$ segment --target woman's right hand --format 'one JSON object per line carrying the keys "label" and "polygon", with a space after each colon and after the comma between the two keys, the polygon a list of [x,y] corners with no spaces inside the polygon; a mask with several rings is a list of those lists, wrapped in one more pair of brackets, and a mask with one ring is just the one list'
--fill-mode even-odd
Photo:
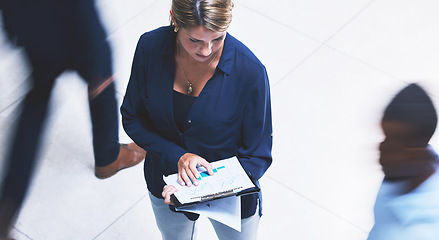
{"label": "woman's right hand", "polygon": [[178,189],[172,185],[165,185],[163,189],[162,195],[166,204],[174,205],[171,199],[171,195],[178,191]]}
{"label": "woman's right hand", "polygon": [[178,182],[183,186],[189,186],[189,188],[193,184],[198,187],[198,180],[199,174],[197,168],[197,166],[203,166],[208,171],[209,175],[214,175],[211,164],[208,161],[201,157],[195,154],[190,153],[186,153],[179,159],[178,164]]}

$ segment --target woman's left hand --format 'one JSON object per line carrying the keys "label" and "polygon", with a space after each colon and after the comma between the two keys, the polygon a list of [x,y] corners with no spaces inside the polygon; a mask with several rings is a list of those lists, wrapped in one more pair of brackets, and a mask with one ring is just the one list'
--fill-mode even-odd
{"label": "woman's left hand", "polygon": [[178,189],[172,185],[165,185],[163,189],[162,195],[164,198],[164,202],[167,204],[174,205],[170,197],[171,197],[171,195],[178,191]]}

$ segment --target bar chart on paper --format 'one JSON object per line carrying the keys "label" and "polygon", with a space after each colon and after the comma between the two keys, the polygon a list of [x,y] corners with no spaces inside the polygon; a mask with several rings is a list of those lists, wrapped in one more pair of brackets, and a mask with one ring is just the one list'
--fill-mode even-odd
{"label": "bar chart on paper", "polygon": [[[204,172],[199,172],[200,176],[198,179],[199,180],[203,180],[201,179],[209,176],[210,176],[207,171],[202,171]],[[216,173],[219,171],[217,170],[225,169],[225,166],[222,166],[212,169],[213,172]]]}

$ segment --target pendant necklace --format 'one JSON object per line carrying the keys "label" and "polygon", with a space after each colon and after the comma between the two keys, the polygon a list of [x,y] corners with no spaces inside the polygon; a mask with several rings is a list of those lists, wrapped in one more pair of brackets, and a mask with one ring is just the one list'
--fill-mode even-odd
{"label": "pendant necklace", "polygon": [[179,62],[179,64],[182,70],[185,77],[185,79],[189,84],[189,86],[187,90],[187,94],[190,95],[193,93],[193,84],[201,78],[201,77],[206,71],[211,64],[216,58],[218,54],[218,50],[212,59],[209,63],[197,77],[196,79],[191,82],[189,81],[185,71],[182,64],[180,54],[180,45],[178,42],[177,45],[178,55],[177,55]]}

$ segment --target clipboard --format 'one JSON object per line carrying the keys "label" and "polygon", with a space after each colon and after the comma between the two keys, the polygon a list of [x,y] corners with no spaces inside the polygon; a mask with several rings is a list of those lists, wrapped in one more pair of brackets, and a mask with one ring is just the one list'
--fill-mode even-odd
{"label": "clipboard", "polygon": [[199,185],[189,187],[180,185],[177,180],[178,176],[174,174],[164,177],[165,184],[172,185],[180,190],[170,197],[176,208],[183,208],[218,199],[234,196],[241,196],[256,193],[261,190],[247,174],[242,167],[239,160],[235,157],[217,161],[211,163],[213,169],[214,175],[209,175],[206,170],[202,167],[199,168]]}
{"label": "clipboard", "polygon": [[243,190],[238,192],[228,191],[222,192],[224,193],[213,194],[210,196],[205,197],[198,201],[191,202],[182,204],[175,195],[175,194],[170,195],[172,202],[173,202],[175,207],[178,209],[184,210],[185,207],[188,207],[196,205],[200,203],[206,202],[219,199],[235,196],[242,196],[256,193],[260,192],[260,188],[255,184],[253,180],[250,180],[254,183],[254,187],[245,189]]}

